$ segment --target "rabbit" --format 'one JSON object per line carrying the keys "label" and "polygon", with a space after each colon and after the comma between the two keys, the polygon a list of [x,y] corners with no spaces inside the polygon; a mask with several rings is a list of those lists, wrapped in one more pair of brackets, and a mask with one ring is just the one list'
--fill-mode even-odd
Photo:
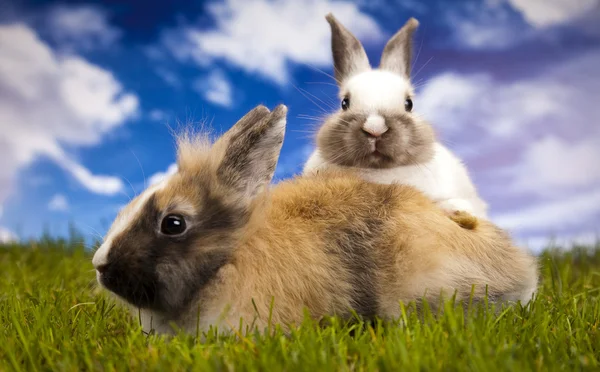
{"label": "rabbit", "polygon": [[468,299],[474,284],[474,300],[485,298],[487,284],[490,299],[503,303],[528,302],[537,286],[537,259],[513,245],[507,234],[489,222],[481,221],[477,231],[464,230],[455,224],[424,194],[412,186],[397,184],[371,184],[352,172],[330,170],[270,184],[284,139],[288,107],[279,104],[272,112],[260,104],[244,116],[212,145],[201,135],[184,135],[178,138],[177,172],[148,188],[121,210],[92,259],[99,285],[130,306],[136,317],[140,316],[144,331],[171,334],[181,330],[192,334],[216,327],[219,333],[232,333],[240,326],[263,331],[271,324],[278,324],[286,331],[303,320],[306,310],[316,319],[330,316],[392,319],[400,315],[400,301],[421,301],[425,298],[432,304],[455,293],[458,299]]}
{"label": "rabbit", "polygon": [[487,218],[488,204],[479,196],[466,168],[461,160],[437,140],[433,128],[413,111],[414,90],[410,81],[412,34],[420,23],[413,17],[386,43],[379,68],[372,69],[362,45],[330,12],[325,18],[330,25],[335,78],[338,84],[341,103],[340,110],[329,116],[317,132],[316,147],[303,167],[303,174],[313,173],[326,167],[343,168],[356,168],[363,177],[372,182],[384,184],[398,182],[415,186],[437,202],[439,206],[451,214],[457,211],[466,212],[478,218]]}

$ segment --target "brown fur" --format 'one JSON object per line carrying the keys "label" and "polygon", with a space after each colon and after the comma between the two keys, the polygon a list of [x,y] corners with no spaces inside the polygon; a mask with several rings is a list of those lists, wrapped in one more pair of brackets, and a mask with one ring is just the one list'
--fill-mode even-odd
{"label": "brown fur", "polygon": [[[329,314],[348,315],[351,307],[364,316],[396,317],[399,313],[399,301],[417,300],[424,296],[432,303],[437,303],[441,292],[451,296],[456,289],[458,299],[467,299],[475,285],[475,299],[482,299],[488,285],[491,299],[504,299],[533,285],[536,280],[536,264],[532,257],[512,245],[509,238],[492,224],[482,221],[476,231],[467,231],[449,220],[433,203],[414,188],[398,185],[373,185],[349,174],[323,172],[316,176],[299,178],[279,184],[271,193],[271,204],[264,210],[264,218],[237,250],[231,265],[212,289],[214,301],[209,307],[216,309],[229,302],[237,310],[227,321],[237,325],[238,317],[253,318],[255,313],[250,297],[254,298],[259,314],[268,314],[271,296],[276,297],[272,317],[274,323],[300,322],[304,306],[317,318]],[[374,305],[365,313],[356,308],[356,297],[364,291],[371,292]],[[350,243],[364,248],[356,256],[347,247],[342,251],[339,241],[351,237],[357,239]],[[347,261],[355,262],[355,266],[348,265]],[[365,268],[357,272],[356,267]],[[264,325],[265,318],[258,323]]]}
{"label": "brown fur", "polygon": [[470,230],[476,229],[478,225],[478,219],[470,214],[466,212],[462,211],[455,211],[450,214],[450,218],[463,228]]}
{"label": "brown fur", "polygon": [[[409,186],[371,184],[348,172],[325,171],[313,176],[301,177],[281,183],[271,189],[265,189],[272,175],[283,135],[281,123],[286,111],[280,106],[271,113],[259,107],[247,115],[211,148],[190,146],[193,142],[183,141],[179,153],[180,171],[166,181],[164,187],[153,190],[140,215],[122,232],[115,236],[99,281],[135,306],[141,306],[144,325],[168,333],[170,321],[192,332],[199,326],[204,331],[211,325],[219,325],[221,330],[238,326],[242,317],[245,325],[266,326],[269,318],[285,327],[301,321],[305,307],[314,318],[335,314],[347,317],[352,310],[365,317],[393,318],[399,314],[399,302],[426,298],[435,305],[442,294],[451,295],[456,291],[459,299],[467,298],[476,284],[475,299],[482,299],[487,284],[493,300],[527,300],[536,286],[536,259],[513,245],[505,233],[490,223],[481,220],[476,230],[465,230],[452,221],[422,193]],[[162,216],[173,211],[184,214],[190,227],[183,236],[167,237],[157,231]],[[224,175],[221,169],[228,164],[231,172]],[[232,156],[246,161],[229,163]]]}

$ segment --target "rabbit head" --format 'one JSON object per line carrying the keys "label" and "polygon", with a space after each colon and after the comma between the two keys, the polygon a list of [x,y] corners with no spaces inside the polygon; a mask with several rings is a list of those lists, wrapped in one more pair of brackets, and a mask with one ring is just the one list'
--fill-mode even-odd
{"label": "rabbit head", "polygon": [[326,161],[337,165],[370,168],[388,168],[426,162],[433,156],[433,147],[435,136],[432,127],[417,116],[413,111],[413,87],[410,80],[412,49],[412,36],[419,23],[413,17],[387,42],[382,55],[379,68],[372,69],[363,46],[331,13],[325,17],[330,25],[335,77],[339,87],[340,109],[327,118],[317,135],[317,145]]}
{"label": "rabbit head", "polygon": [[228,263],[238,239],[248,227],[273,176],[284,137],[287,107],[281,105],[271,112],[265,106],[258,106],[247,114],[211,146],[207,141],[188,136],[179,137],[177,164],[178,171],[158,184],[151,186],[133,200],[120,212],[93,258],[93,264],[97,272],[97,281],[104,287],[136,307],[168,315],[180,313],[202,294],[203,287]]}

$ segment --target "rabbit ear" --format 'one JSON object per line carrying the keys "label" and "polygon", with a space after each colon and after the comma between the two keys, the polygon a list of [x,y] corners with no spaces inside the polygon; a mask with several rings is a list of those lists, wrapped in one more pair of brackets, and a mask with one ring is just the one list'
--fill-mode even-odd
{"label": "rabbit ear", "polygon": [[362,45],[356,37],[346,29],[343,25],[339,23],[332,13],[326,14],[326,19],[330,25],[331,29],[331,38],[335,77],[339,86],[347,78],[353,75],[371,69],[365,50]]}
{"label": "rabbit ear", "polygon": [[249,112],[241,119],[226,133],[219,139],[215,145],[223,155],[217,167],[217,177],[221,183],[235,192],[239,192],[242,197],[252,199],[262,190],[268,186],[273,176],[278,160],[284,137],[286,124],[287,106],[279,105],[271,112],[264,106],[260,105]]}
{"label": "rabbit ear", "polygon": [[411,77],[410,76],[412,53],[412,36],[414,32],[419,25],[419,22],[414,18],[410,18],[405,24],[388,42],[385,47],[381,58],[380,69],[381,69],[397,73],[407,78]]}

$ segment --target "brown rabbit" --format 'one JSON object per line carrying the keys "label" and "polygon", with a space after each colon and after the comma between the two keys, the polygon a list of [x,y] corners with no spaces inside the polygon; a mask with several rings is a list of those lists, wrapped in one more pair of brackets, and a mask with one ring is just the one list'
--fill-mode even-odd
{"label": "brown rabbit", "polygon": [[243,322],[261,328],[267,325],[272,298],[272,321],[285,327],[302,320],[305,307],[315,319],[328,315],[348,316],[352,310],[366,318],[379,317],[386,319],[398,316],[401,302],[425,298],[436,304],[442,294],[451,295],[456,291],[459,299],[468,298],[474,284],[476,300],[484,297],[487,284],[492,301],[528,301],[537,286],[536,259],[515,246],[502,230],[483,220],[475,231],[465,230],[454,223],[429,198],[412,186],[372,184],[349,172],[330,171],[293,179],[269,188],[284,137],[287,107],[280,105],[272,112],[263,106],[253,109],[211,146],[201,139],[185,136],[179,141],[178,172],[138,196],[120,213],[93,259],[99,283],[140,311],[145,328],[163,332],[171,332],[170,323],[189,331],[206,330],[212,325],[227,331]]}

